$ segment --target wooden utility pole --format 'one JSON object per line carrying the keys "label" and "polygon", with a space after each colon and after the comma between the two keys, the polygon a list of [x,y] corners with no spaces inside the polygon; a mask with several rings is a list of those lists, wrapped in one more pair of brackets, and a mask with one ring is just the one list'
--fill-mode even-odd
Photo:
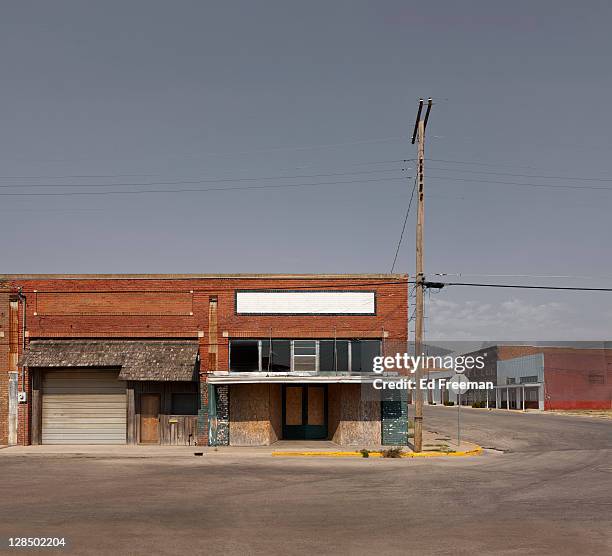
{"label": "wooden utility pole", "polygon": [[[424,331],[424,284],[425,280],[423,264],[423,255],[424,247],[423,232],[425,215],[424,210],[424,153],[425,131],[432,105],[431,97],[428,102],[425,118],[421,119],[423,100],[420,100],[412,140],[413,145],[416,137],[418,143],[416,167],[417,171],[417,202],[416,253],[416,285],[415,328],[415,353],[417,357],[423,353],[424,349],[423,341]],[[415,380],[416,384],[415,397],[414,449],[416,453],[422,451],[423,424],[423,392],[421,388],[421,381],[423,377],[423,365],[418,365],[415,370]]]}

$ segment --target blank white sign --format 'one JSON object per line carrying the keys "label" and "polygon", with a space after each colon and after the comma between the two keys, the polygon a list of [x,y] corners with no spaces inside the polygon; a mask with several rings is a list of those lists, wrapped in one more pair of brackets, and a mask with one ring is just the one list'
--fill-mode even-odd
{"label": "blank white sign", "polygon": [[261,291],[253,292],[236,292],[236,313],[241,314],[370,314],[375,315],[375,292],[357,291],[328,292],[314,291],[299,292],[291,291]]}

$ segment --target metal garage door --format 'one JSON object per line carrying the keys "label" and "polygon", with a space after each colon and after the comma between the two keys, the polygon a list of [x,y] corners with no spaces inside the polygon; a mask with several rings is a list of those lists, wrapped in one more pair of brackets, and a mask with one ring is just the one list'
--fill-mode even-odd
{"label": "metal garage door", "polygon": [[67,370],[46,372],[43,379],[42,423],[42,444],[126,444],[126,382],[117,380],[118,371],[93,370],[77,371]]}

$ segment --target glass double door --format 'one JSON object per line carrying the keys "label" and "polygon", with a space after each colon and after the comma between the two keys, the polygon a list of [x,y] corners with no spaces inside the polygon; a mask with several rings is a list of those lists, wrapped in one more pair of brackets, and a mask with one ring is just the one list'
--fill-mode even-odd
{"label": "glass double door", "polygon": [[283,438],[293,440],[307,440],[326,439],[328,434],[327,425],[327,385],[283,385],[283,394],[282,398],[283,408]]}

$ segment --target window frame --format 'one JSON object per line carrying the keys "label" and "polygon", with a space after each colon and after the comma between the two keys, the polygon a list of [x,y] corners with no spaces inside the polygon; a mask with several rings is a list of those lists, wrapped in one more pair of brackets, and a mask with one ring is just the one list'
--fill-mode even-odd
{"label": "window frame", "polygon": [[[321,373],[321,341],[330,342],[334,343],[334,369],[325,369],[325,371],[338,372],[352,374],[359,374],[370,373],[371,371],[358,370],[353,370],[353,363],[356,357],[354,350],[360,348],[359,343],[363,341],[376,341],[378,347],[377,354],[382,356],[383,348],[383,343],[381,339],[356,339],[340,338],[342,339],[326,338],[315,339],[309,338],[294,339],[280,338],[271,338],[272,343],[276,340],[288,341],[290,345],[289,360],[289,373]],[[228,344],[229,372],[268,372],[268,369],[263,367],[263,352],[264,342],[270,342],[270,339],[254,338],[230,338]],[[248,341],[257,342],[258,354],[258,361],[257,370],[249,371],[232,371],[232,344],[237,341]],[[338,371],[337,342],[346,342],[347,346],[347,369]],[[302,371],[295,368],[296,358],[305,360],[309,358],[314,358],[314,370]],[[301,342],[308,342],[313,344],[315,353],[311,354],[295,354],[295,347]],[[274,371],[270,370],[270,373],[277,373],[285,371]]]}
{"label": "window frame", "polygon": [[[315,340],[311,339],[297,339],[299,340],[291,339],[291,343],[290,372],[301,372],[318,373],[320,369],[320,344],[318,339]],[[295,357],[300,358],[314,358],[315,364],[315,370],[295,370]],[[295,352],[296,342],[314,342],[315,354],[296,354]]]}

